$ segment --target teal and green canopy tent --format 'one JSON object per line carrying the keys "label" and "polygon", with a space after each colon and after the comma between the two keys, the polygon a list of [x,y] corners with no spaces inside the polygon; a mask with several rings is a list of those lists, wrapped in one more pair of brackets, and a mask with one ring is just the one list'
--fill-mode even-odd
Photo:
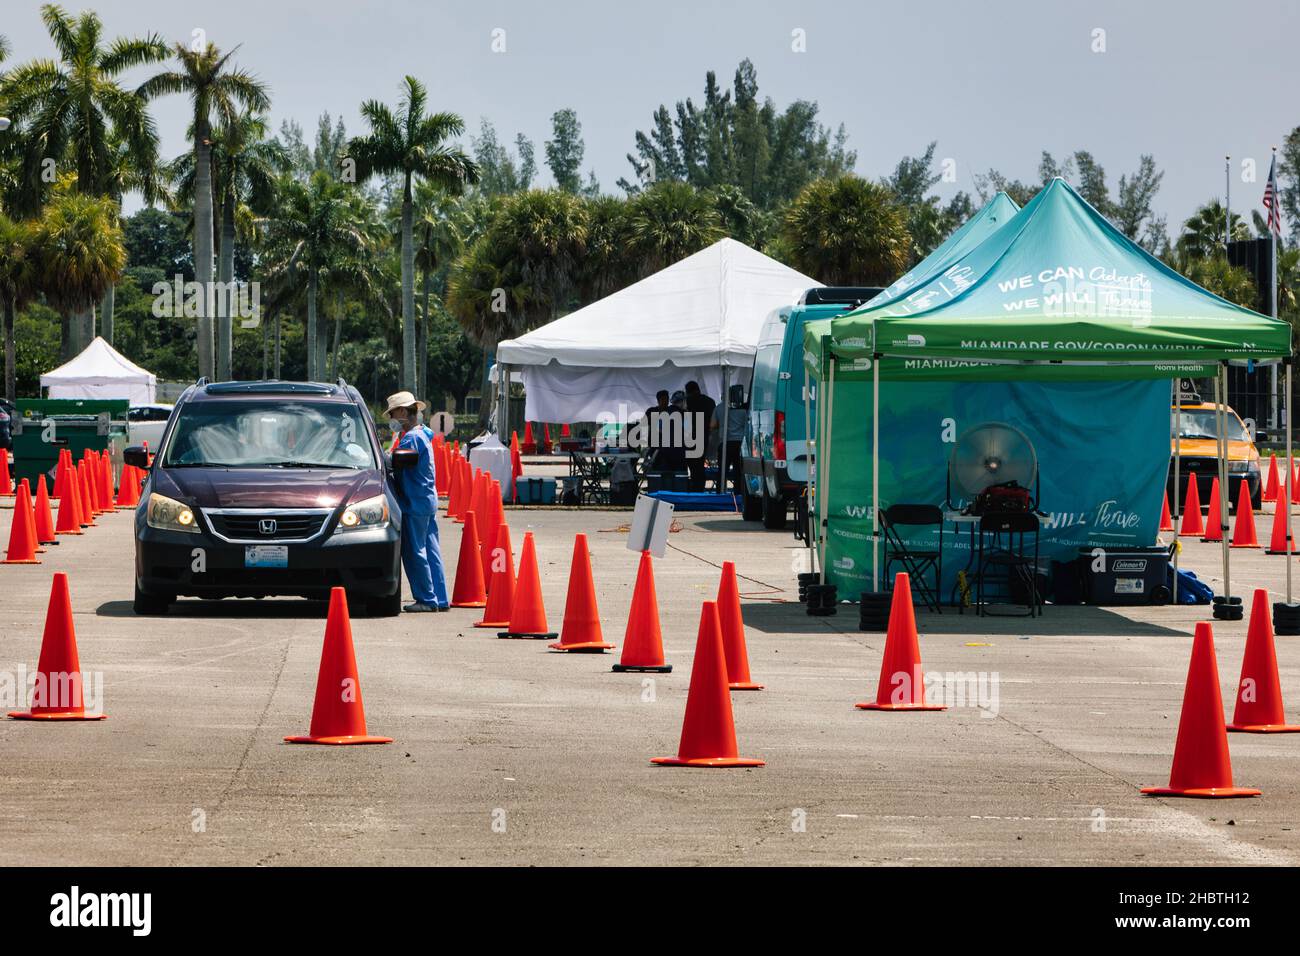
{"label": "teal and green canopy tent", "polygon": [[878,587],[879,509],[900,502],[951,502],[944,482],[955,435],[994,423],[1009,426],[1029,438],[1043,486],[1045,558],[1069,560],[1082,545],[1149,546],[1154,542],[1169,459],[1169,378],[1220,376],[1227,361],[1277,362],[1291,355],[1289,325],[1235,305],[1190,282],[1122,234],[1060,178],[1049,183],[1024,207],[972,242],[975,226],[883,294],[849,315],[807,324],[804,340],[805,373],[817,384],[817,483],[813,533],[821,570],[846,593]]}
{"label": "teal and green canopy tent", "polygon": [[1052,180],[1027,205],[981,242],[890,301],[873,300],[851,314],[807,325],[804,355],[816,375],[830,355],[837,357],[838,372],[850,377],[869,372],[873,355],[883,358],[882,377],[1020,379],[1173,377],[1211,375],[1216,362],[1235,359],[1278,360],[1290,353],[1290,326],[1219,298],[1179,274],[1122,234],[1060,178]]}
{"label": "teal and green canopy tent", "polygon": [[946,270],[949,265],[963,257],[1009,220],[1021,208],[1003,191],[999,191],[974,215],[951,234],[919,263],[870,301],[873,308],[901,297],[917,287],[926,284]]}

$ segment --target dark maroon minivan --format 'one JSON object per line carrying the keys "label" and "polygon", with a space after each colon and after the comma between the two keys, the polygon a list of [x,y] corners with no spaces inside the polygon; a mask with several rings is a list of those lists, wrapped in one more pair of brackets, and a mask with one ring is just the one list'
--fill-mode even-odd
{"label": "dark maroon minivan", "polygon": [[[384,616],[400,614],[400,512],[391,487],[391,468],[378,441],[372,416],[357,390],[341,381],[337,385],[275,381],[201,383],[182,394],[156,452],[136,515],[136,563],[134,608],[137,614],[163,614],[180,595],[204,598],[290,596],[323,599],[335,585],[347,589],[350,607]],[[126,463],[145,465],[146,449],[128,448]]]}

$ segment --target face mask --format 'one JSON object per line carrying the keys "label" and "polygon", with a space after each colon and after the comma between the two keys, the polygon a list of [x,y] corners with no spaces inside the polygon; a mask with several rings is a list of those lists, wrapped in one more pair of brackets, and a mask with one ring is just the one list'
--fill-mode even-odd
{"label": "face mask", "polygon": [[390,419],[388,423],[390,428],[394,431],[398,431],[402,430],[403,422],[399,420],[395,419]]}

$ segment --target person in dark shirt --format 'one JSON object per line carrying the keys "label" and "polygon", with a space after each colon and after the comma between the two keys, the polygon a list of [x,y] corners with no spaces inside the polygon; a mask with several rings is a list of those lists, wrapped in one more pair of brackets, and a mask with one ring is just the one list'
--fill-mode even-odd
{"label": "person in dark shirt", "polygon": [[[702,393],[697,382],[690,381],[685,384],[686,408],[689,422],[688,426],[699,439],[699,451],[703,451],[716,404],[713,399]],[[687,459],[687,467],[689,474],[689,491],[694,492],[703,492],[705,483],[705,460],[703,454],[694,454]]]}

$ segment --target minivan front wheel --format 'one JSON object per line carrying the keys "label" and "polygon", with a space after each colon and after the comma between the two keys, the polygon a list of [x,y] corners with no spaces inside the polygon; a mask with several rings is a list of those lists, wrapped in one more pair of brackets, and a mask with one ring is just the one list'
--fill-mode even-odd
{"label": "minivan front wheel", "polygon": [[372,617],[392,617],[400,615],[402,611],[402,596],[400,588],[393,595],[386,597],[372,598],[367,601],[366,608],[368,615]]}
{"label": "minivan front wheel", "polygon": [[167,615],[171,601],[164,597],[159,597],[145,593],[140,589],[138,581],[135,585],[133,604],[133,610],[136,615],[143,616],[152,616]]}
{"label": "minivan front wheel", "polygon": [[786,528],[787,506],[784,496],[778,496],[774,497],[769,494],[766,482],[763,482],[761,503],[763,524],[766,529],[773,530],[780,530]]}

